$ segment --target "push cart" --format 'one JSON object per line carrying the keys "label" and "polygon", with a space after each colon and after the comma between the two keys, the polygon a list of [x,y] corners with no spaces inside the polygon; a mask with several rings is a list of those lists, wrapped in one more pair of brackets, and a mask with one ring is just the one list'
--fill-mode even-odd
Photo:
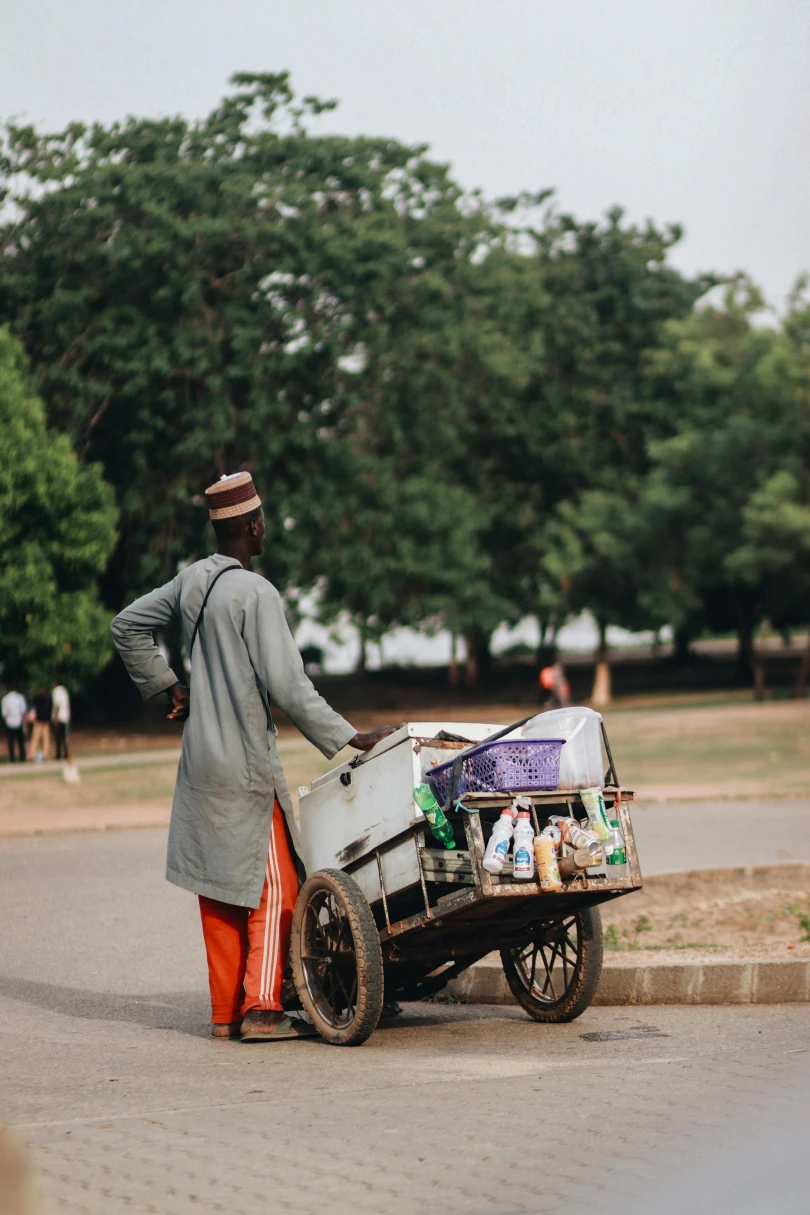
{"label": "push cart", "polygon": [[[369,1037],[379,1021],[384,1003],[417,1000],[436,994],[470,965],[498,950],[509,987],[528,1015],[539,1022],[564,1022],[579,1016],[591,1002],[601,973],[603,943],[599,905],[642,887],[629,809],[633,794],[619,785],[606,734],[604,740],[607,771],[603,796],[610,817],[619,822],[626,849],[626,864],[579,870],[554,892],[543,890],[537,880],[515,880],[508,860],[500,876],[491,875],[482,865],[487,840],[502,809],[512,803],[514,792],[467,792],[448,818],[453,828],[453,849],[446,849],[434,836],[412,793],[435,766],[499,729],[488,724],[410,722],[366,754],[334,769],[300,792],[300,826],[308,876],[299,894],[292,921],[291,960],[297,998],[324,1040],[335,1045],[359,1045]],[[586,817],[577,788],[528,792],[535,832],[540,833],[551,815]]]}

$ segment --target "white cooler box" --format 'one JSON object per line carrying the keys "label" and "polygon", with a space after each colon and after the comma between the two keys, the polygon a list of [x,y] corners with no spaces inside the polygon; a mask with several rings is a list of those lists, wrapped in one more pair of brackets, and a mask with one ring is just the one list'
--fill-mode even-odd
{"label": "white cooler box", "polygon": [[[425,818],[413,798],[413,789],[422,782],[434,763],[450,760],[459,748],[430,744],[442,730],[477,743],[503,727],[496,724],[460,722],[411,722],[396,731],[363,757],[363,762],[353,769],[348,761],[314,781],[310,789],[300,795],[300,831],[303,848],[303,858],[308,874],[323,868],[342,869],[363,857],[368,859],[351,871],[370,904],[381,899],[379,874],[374,850]],[[400,844],[396,844],[380,854],[386,895],[391,896],[421,881],[414,839],[406,835]]]}

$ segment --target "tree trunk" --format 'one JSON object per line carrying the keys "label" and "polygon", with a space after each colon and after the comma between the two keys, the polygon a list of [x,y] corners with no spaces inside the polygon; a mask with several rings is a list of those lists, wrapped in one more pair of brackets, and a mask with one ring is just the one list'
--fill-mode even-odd
{"label": "tree trunk", "polygon": [[800,662],[794,694],[795,698],[801,699],[805,699],[808,677],[810,674],[810,631],[808,631],[807,641]]}
{"label": "tree trunk", "polygon": [[480,630],[473,630],[464,635],[467,649],[466,674],[465,680],[467,688],[477,690],[481,688],[482,682],[488,678],[491,658],[489,650],[489,634]]}
{"label": "tree trunk", "polygon": [[451,634],[451,654],[449,668],[449,682],[451,686],[458,686],[460,679],[460,671],[457,652],[458,646],[458,636],[455,632]]}
{"label": "tree trunk", "polygon": [[754,638],[754,627],[750,615],[741,608],[738,617],[738,664],[742,672],[753,683],[754,697],[758,701],[764,698],[766,690],[764,665],[756,650]]}
{"label": "tree trunk", "polygon": [[367,636],[364,626],[358,626],[359,643],[359,650],[358,657],[355,669],[355,674],[365,674],[367,670]]}
{"label": "tree trunk", "polygon": [[682,627],[675,630],[674,639],[673,659],[677,666],[685,665],[689,662],[691,655],[690,643],[691,641],[691,632],[687,629]]}
{"label": "tree trunk", "polygon": [[556,613],[552,613],[546,622],[538,616],[539,632],[539,638],[536,661],[539,668],[546,666],[553,660],[556,634],[558,630],[559,617]]}
{"label": "tree trunk", "polygon": [[591,704],[593,708],[601,710],[609,705],[611,701],[611,673],[608,658],[608,652],[606,638],[606,623],[599,622],[600,637],[594,679],[591,697]]}

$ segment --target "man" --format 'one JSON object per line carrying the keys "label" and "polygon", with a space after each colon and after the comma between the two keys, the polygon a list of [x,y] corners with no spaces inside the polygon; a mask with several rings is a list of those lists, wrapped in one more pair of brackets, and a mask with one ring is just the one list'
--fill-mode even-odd
{"label": "man", "polygon": [[54,681],[52,692],[52,726],[54,734],[57,760],[64,758],[70,764],[69,737],[69,727],[71,716],[69,695],[65,687]]}
{"label": "man", "polygon": [[[347,744],[366,751],[395,727],[361,734],[328,706],[311,684],[286,621],[279,593],[266,579],[249,571],[250,559],[262,553],[265,526],[261,503],[248,472],[225,477],[205,492],[218,544],[217,553],[184,569],[171,582],[136,601],[112,621],[113,638],[131,677],[146,699],[165,691],[171,700],[170,719],[187,719],[170,823],[166,877],[169,881],[198,895],[208,962],[214,1036],[256,1041],[306,1036],[313,1028],[282,1013],[281,990],[289,946],[292,914],[303,870],[291,800],[279,758],[269,705],[274,703],[330,759]],[[190,691],[182,686],[155,643],[154,630],[164,628],[173,616],[179,620],[191,665]]]}
{"label": "man", "polygon": [[24,730],[24,720],[27,710],[27,706],[24,696],[16,690],[9,690],[0,702],[0,709],[5,725],[10,763],[15,763],[15,756],[19,762],[26,762],[26,750]]}
{"label": "man", "polygon": [[52,707],[51,698],[45,688],[40,688],[33,698],[33,713],[29,760],[34,760],[38,763],[42,762],[48,758],[48,748],[51,725]]}

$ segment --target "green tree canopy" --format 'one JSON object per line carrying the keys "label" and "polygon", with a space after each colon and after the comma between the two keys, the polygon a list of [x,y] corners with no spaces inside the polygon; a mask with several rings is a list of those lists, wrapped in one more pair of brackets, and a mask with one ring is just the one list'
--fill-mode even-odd
{"label": "green tree canopy", "polygon": [[53,677],[80,684],[103,667],[111,655],[109,616],[98,601],[95,582],[104,569],[114,544],[116,517],[112,492],[96,466],[80,465],[66,436],[56,434],[46,427],[44,406],[29,388],[23,351],[6,329],[0,328],[0,657],[3,681],[40,684]]}
{"label": "green tree canopy", "polygon": [[[311,136],[303,124],[325,105],[312,98],[297,105],[285,75],[235,76],[235,90],[203,121],[133,119],[109,127],[72,125],[57,135],[41,135],[29,127],[7,127],[1,166],[15,205],[1,235],[0,312],[25,342],[52,424],[70,437],[82,460],[99,461],[117,493],[121,516],[118,544],[103,585],[110,606],[174,573],[177,563],[207,548],[200,489],[221,473],[248,466],[264,493],[270,537],[269,573],[282,584],[309,580],[353,510],[354,455],[382,454],[394,407],[382,413],[377,399],[384,386],[391,403],[420,402],[435,424],[438,380],[418,341],[406,344],[418,312],[422,338],[450,295],[444,273],[476,247],[479,221],[458,208],[460,193],[442,166],[394,140]],[[399,456],[410,447],[406,468],[391,466],[393,476],[408,476],[420,455],[410,441],[418,427],[405,411],[398,422]]]}
{"label": "green tree canopy", "polygon": [[651,445],[651,467],[638,501],[647,536],[639,548],[652,576],[647,598],[653,610],[687,632],[736,630],[744,665],[756,666],[751,636],[764,617],[778,624],[807,620],[805,561],[808,540],[807,493],[810,452],[810,423],[807,358],[783,330],[754,323],[763,303],[756,289],[742,277],[728,288],[722,305],[701,308],[685,320],[671,324],[650,368],[656,387],[673,412],[677,432]]}

